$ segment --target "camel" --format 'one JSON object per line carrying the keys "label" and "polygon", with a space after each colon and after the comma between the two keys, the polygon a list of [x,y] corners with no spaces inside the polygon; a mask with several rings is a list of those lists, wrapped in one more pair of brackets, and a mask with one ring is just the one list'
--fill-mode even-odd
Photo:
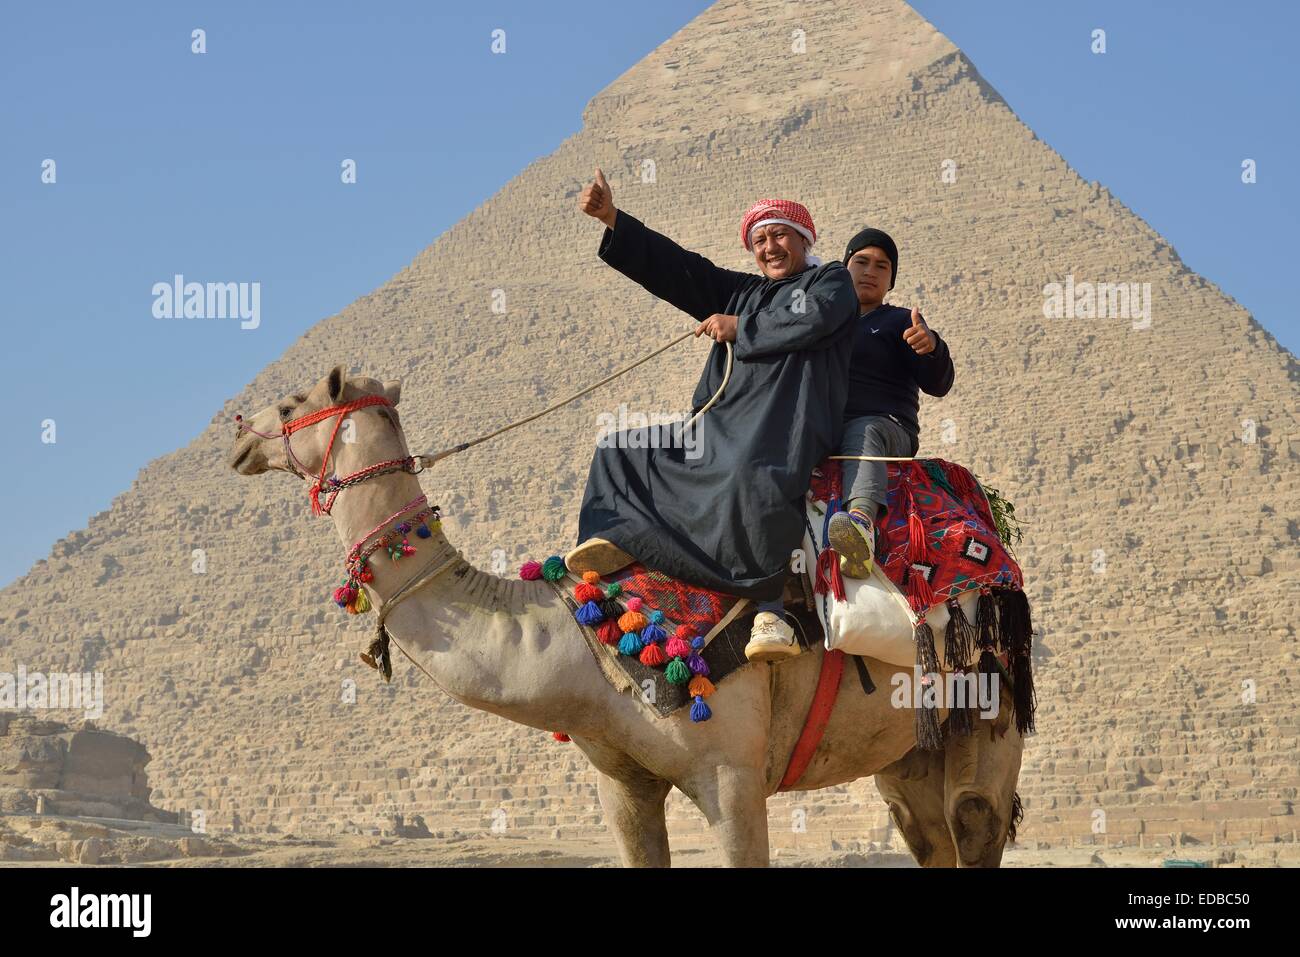
{"label": "camel", "polygon": [[[717,685],[711,721],[691,723],[685,708],[661,718],[635,694],[617,692],[603,676],[569,608],[548,581],[505,579],[473,567],[436,526],[410,559],[374,561],[368,593],[376,609],[422,570],[450,563],[444,571],[391,610],[386,623],[393,645],[450,697],[465,705],[536,729],[566,732],[597,771],[599,800],[624,866],[667,866],[671,863],[664,800],[675,786],[703,813],[729,867],[769,865],[767,797],[776,792],[805,720],[825,650],[819,641],[812,650],[780,663],[749,663]],[[978,720],[970,736],[947,735],[942,752],[916,750],[913,710],[890,705],[890,678],[904,667],[864,659],[877,693],[864,694],[854,668],[845,668],[838,700],[816,753],[794,790],[817,790],[872,774],[910,851],[922,867],[998,866],[1021,810],[1015,791],[1023,748],[1005,685],[997,718]],[[410,453],[396,410],[401,383],[349,376],[339,365],[308,391],[288,396],[260,411],[240,429],[228,463],[243,476],[282,470],[315,479],[329,450],[333,474],[343,477],[378,462],[407,458]],[[346,548],[422,493],[416,473],[398,469],[342,490],[328,512]],[[370,395],[389,401],[350,412],[354,441],[332,443],[335,417],[292,432],[292,449],[280,433],[283,423]]]}

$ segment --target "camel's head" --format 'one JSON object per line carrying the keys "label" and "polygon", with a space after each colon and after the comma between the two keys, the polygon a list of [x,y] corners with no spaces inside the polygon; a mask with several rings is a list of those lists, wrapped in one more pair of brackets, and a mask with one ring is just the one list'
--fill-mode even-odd
{"label": "camel's head", "polygon": [[[248,418],[238,421],[237,435],[228,462],[241,475],[257,475],[271,470],[318,476],[327,452],[336,463],[344,446],[364,449],[363,463],[405,455],[405,441],[395,409],[400,396],[400,382],[383,382],[367,377],[347,378],[344,367],[339,365],[307,391],[287,395]],[[347,405],[370,396],[381,396],[391,404],[372,404],[348,412],[331,449],[330,441],[340,417],[330,414],[313,423],[301,421],[319,412]]]}

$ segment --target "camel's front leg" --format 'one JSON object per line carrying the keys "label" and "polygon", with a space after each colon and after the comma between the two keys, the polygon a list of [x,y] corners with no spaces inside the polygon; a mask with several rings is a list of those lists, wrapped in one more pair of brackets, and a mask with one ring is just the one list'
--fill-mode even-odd
{"label": "camel's front leg", "polygon": [[726,867],[766,867],[769,863],[769,842],[766,801],[766,785],[764,773],[760,769],[720,766],[707,769],[706,773],[695,775],[683,789],[706,817],[721,846]]}
{"label": "camel's front leg", "polygon": [[598,795],[608,826],[613,830],[624,867],[670,867],[670,854],[665,815],[665,801],[671,786],[669,782],[646,775],[619,779],[598,770]]}

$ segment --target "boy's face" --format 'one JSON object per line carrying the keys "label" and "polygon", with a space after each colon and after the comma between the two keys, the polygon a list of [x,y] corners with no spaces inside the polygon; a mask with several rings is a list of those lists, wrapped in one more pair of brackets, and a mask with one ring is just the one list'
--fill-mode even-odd
{"label": "boy's face", "polygon": [[886,253],[878,247],[868,246],[854,253],[846,264],[854,283],[860,306],[865,309],[880,306],[890,287],[892,275],[892,264]]}

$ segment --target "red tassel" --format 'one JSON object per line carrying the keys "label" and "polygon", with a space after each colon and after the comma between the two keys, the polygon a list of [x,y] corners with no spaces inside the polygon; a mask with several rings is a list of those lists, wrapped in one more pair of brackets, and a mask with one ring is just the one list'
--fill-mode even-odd
{"label": "red tassel", "polygon": [[321,488],[318,484],[314,484],[310,490],[309,497],[313,516],[320,516],[322,513],[322,506],[319,500],[319,495]]}
{"label": "red tassel", "polygon": [[908,527],[908,546],[907,557],[910,562],[925,562],[927,557],[927,547],[925,527],[914,509],[909,512],[907,523]]}
{"label": "red tassel", "polygon": [[827,547],[819,555],[817,560],[814,590],[815,594],[825,594],[829,590],[836,601],[846,601],[846,593],[840,569],[839,555],[833,548]]}
{"label": "red tassel", "polygon": [[931,586],[922,573],[913,567],[910,571],[910,583],[913,600],[913,608],[917,613],[922,612],[935,604],[935,600]]}
{"label": "red tassel", "polygon": [[652,642],[644,646],[639,658],[641,664],[650,667],[656,667],[663,664],[667,661],[663,650],[657,642]]}
{"label": "red tassel", "polygon": [[556,731],[552,735],[557,742],[570,742],[571,738],[566,734],[562,732]]}
{"label": "red tassel", "polygon": [[603,643],[609,645],[617,645],[621,638],[622,632],[615,619],[609,618],[602,622],[597,629],[597,637]]}

